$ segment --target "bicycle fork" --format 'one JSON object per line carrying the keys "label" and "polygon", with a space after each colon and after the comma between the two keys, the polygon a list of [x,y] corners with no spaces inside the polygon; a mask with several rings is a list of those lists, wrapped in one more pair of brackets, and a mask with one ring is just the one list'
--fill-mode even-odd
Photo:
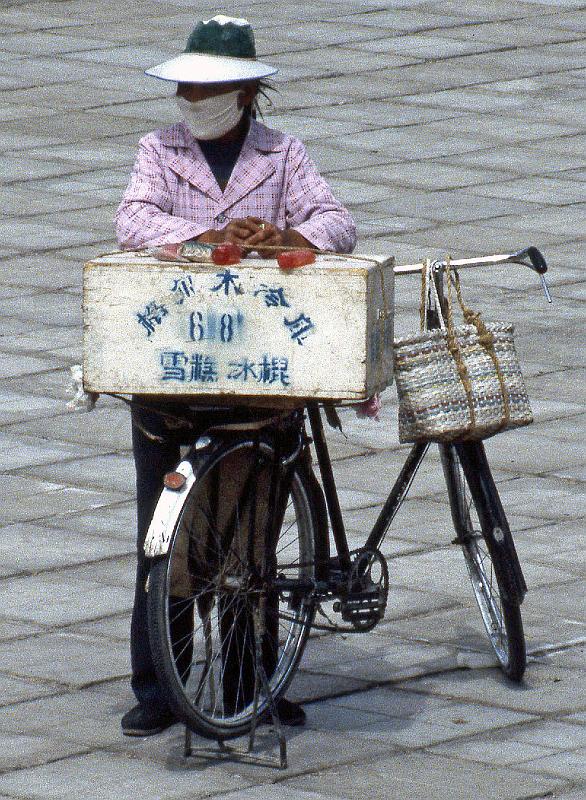
{"label": "bicycle fork", "polygon": [[506,565],[507,573],[503,588],[510,601],[520,605],[527,591],[527,587],[510,530],[496,488],[492,479],[484,448],[481,442],[464,442],[452,444],[440,444],[439,448],[445,475],[454,526],[457,533],[456,542],[461,542],[473,534],[467,509],[462,507],[462,495],[458,488],[458,460],[461,465],[474,498],[483,535],[490,549],[501,555],[499,562]]}

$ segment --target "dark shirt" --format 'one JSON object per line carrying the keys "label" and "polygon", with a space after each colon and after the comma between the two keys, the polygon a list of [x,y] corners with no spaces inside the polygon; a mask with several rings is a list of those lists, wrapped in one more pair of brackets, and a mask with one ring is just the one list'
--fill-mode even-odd
{"label": "dark shirt", "polygon": [[222,192],[227,185],[234,167],[238,159],[247,131],[245,130],[237,139],[231,142],[221,143],[216,140],[198,140],[198,143],[215,178]]}

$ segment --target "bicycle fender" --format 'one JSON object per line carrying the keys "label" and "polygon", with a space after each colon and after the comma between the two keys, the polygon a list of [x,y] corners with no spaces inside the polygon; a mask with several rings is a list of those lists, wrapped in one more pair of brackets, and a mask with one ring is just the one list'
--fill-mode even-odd
{"label": "bicycle fender", "polygon": [[163,489],[160,496],[145,538],[144,549],[146,557],[153,558],[166,554],[180,514],[190,490],[196,479],[191,462],[186,460],[178,465],[175,471],[185,476],[186,480],[183,486],[180,490]]}

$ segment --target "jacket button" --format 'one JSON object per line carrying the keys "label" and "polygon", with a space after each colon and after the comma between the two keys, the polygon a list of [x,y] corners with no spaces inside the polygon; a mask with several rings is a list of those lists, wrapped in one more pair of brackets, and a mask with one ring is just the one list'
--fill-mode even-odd
{"label": "jacket button", "polygon": [[218,222],[222,223],[226,222],[228,218],[226,217],[224,213],[220,213],[216,218]]}

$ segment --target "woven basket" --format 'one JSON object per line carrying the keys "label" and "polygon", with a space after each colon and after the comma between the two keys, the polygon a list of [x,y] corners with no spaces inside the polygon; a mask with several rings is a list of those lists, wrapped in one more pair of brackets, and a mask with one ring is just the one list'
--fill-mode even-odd
{"label": "woven basket", "polygon": [[[396,384],[399,397],[399,438],[401,442],[469,440],[486,438],[504,430],[529,424],[533,419],[513,340],[513,326],[506,323],[483,324],[479,315],[467,308],[462,301],[458,275],[453,278],[448,265],[446,273],[448,284],[448,318],[444,328],[424,331],[417,335],[396,340],[394,347]],[[454,326],[451,299],[451,283],[453,279],[464,316],[471,324]],[[435,286],[428,264],[422,298],[429,296],[428,287]],[[436,305],[439,309],[439,299],[436,295]]]}

